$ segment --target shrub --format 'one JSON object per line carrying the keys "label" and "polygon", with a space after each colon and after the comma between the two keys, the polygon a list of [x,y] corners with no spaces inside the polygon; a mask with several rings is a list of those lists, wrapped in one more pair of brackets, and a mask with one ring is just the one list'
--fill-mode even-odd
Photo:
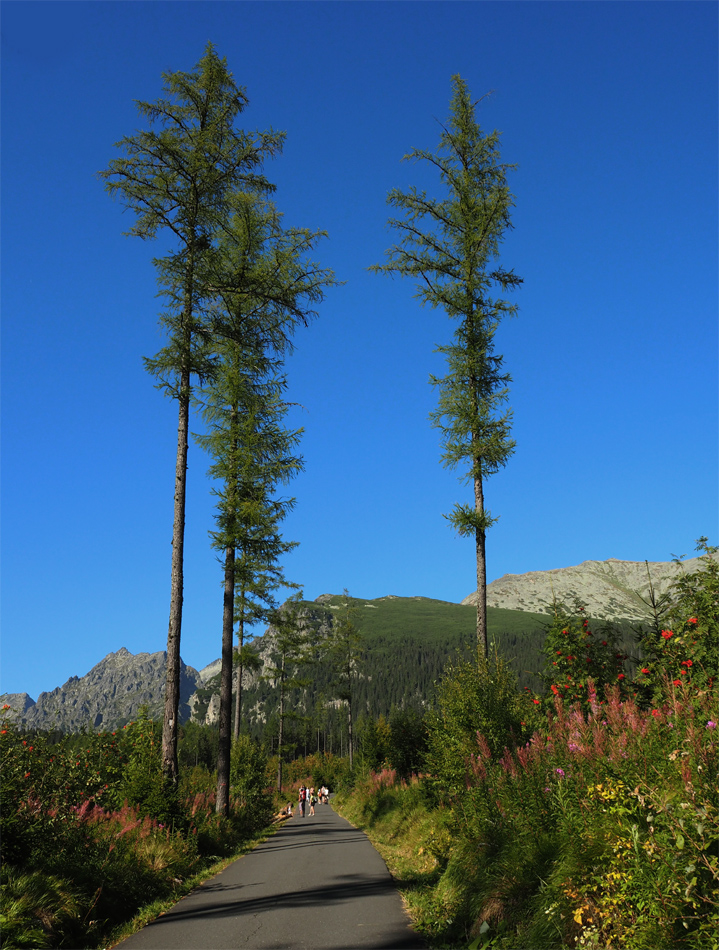
{"label": "shrub", "polygon": [[428,743],[427,766],[441,797],[459,792],[466,784],[466,760],[476,749],[477,733],[481,731],[493,755],[501,752],[505,746],[517,741],[523,736],[526,726],[526,700],[518,694],[515,676],[500,657],[490,664],[482,658],[476,661],[461,660],[449,668],[438,689],[438,709],[428,715]]}

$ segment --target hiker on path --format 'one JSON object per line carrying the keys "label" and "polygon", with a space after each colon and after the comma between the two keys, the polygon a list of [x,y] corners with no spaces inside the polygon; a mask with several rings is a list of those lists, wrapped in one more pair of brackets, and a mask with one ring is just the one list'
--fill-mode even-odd
{"label": "hiker on path", "polygon": [[314,786],[310,790],[310,816],[315,816],[315,807],[316,799]]}
{"label": "hiker on path", "polygon": [[301,785],[299,792],[299,809],[301,817],[303,818],[305,817],[306,797],[306,789],[304,785]]}

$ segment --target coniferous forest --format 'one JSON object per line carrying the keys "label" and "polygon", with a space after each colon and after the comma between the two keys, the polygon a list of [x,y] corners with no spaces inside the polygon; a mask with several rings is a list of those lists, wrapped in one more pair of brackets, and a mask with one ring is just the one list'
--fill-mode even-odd
{"label": "coniferous forest", "polygon": [[[143,715],[116,732],[69,735],[22,731],[5,708],[1,732],[2,947],[100,947],[155,915],[272,830],[280,803],[303,782],[331,787],[337,809],[371,836],[403,888],[417,930],[432,947],[715,948],[719,923],[719,792],[718,775],[719,565],[707,538],[698,539],[701,569],[682,574],[667,593],[647,600],[645,624],[611,623],[588,615],[583,605],[553,602],[545,615],[488,608],[486,552],[497,517],[487,505],[492,482],[514,453],[509,374],[495,336],[501,321],[516,314],[522,279],[502,257],[502,243],[513,226],[512,165],[502,159],[499,133],[482,131],[472,93],[460,76],[448,77],[449,111],[436,151],[414,150],[406,157],[436,173],[436,195],[414,187],[389,192],[390,226],[397,240],[374,272],[410,278],[419,300],[450,318],[451,333],[440,348],[446,373],[431,380],[438,399],[430,421],[440,432],[442,464],[457,472],[466,489],[445,519],[464,538],[477,583],[477,607],[419,598],[359,599],[348,593],[304,601],[301,579],[285,575],[285,556],[303,539],[284,537],[283,524],[295,504],[289,486],[303,468],[302,431],[289,423],[294,394],[286,363],[338,277],[319,262],[324,231],[284,225],[270,168],[282,155],[284,133],[241,128],[247,95],[211,42],[192,71],[163,73],[159,98],[138,103],[139,129],[122,137],[101,179],[131,217],[130,235],[149,242],[161,237],[162,255],[155,258],[164,345],[144,362],[162,394],[174,402],[176,426],[166,437],[176,447],[165,703],[161,719]],[[200,713],[219,695],[219,720],[211,726],[178,722],[188,447],[193,438],[205,454],[216,509],[207,544],[217,553],[220,673],[200,694]],[[258,623],[269,631],[253,639]]]}

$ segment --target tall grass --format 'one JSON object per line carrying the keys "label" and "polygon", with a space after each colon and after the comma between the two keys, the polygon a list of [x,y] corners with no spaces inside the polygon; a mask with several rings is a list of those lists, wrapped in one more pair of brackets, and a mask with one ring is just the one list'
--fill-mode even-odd
{"label": "tall grass", "polygon": [[149,903],[182,895],[188,882],[219,859],[227,858],[270,821],[272,801],[258,755],[253,755],[248,777],[247,750],[234,753],[233,776],[237,787],[232,796],[230,818],[215,814],[215,776],[201,767],[183,773],[178,789],[169,788],[161,778],[157,727],[145,718],[114,735],[86,736],[83,749],[70,739],[52,744],[45,735],[26,736],[6,721],[0,731],[2,811],[0,815],[3,867],[0,883],[3,947],[91,947]]}

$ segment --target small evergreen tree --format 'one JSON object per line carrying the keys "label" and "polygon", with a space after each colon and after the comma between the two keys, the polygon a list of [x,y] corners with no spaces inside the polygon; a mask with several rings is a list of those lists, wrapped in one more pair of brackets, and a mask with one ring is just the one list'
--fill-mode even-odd
{"label": "small evergreen tree", "polygon": [[607,686],[617,686],[624,693],[626,680],[624,661],[628,658],[618,646],[616,632],[610,624],[595,624],[587,617],[585,606],[578,602],[572,610],[558,602],[554,602],[552,619],[547,629],[543,650],[545,661],[541,676],[546,685],[544,705],[552,709],[557,698],[569,705],[579,703],[586,714],[594,702],[603,702]]}
{"label": "small evergreen tree", "polygon": [[661,704],[666,698],[667,689],[684,687],[695,697],[707,691],[715,690],[719,677],[719,562],[716,547],[709,545],[706,536],[697,540],[697,550],[702,552],[699,570],[683,573],[667,592],[653,624],[641,634],[640,643],[644,665],[638,670],[634,686],[643,705]]}
{"label": "small evergreen tree", "polygon": [[279,703],[277,715],[278,729],[278,742],[277,791],[282,792],[283,756],[285,752],[286,721],[291,718],[295,718],[295,711],[287,707],[290,691],[304,688],[307,684],[307,680],[299,676],[299,669],[309,661],[310,636],[311,632],[306,627],[301,604],[302,596],[299,591],[272,614],[271,633],[273,640],[273,662],[267,668],[265,678],[273,682],[279,689]]}
{"label": "small evergreen tree", "polygon": [[484,657],[488,653],[486,599],[486,530],[495,520],[484,504],[484,480],[506,464],[516,445],[509,437],[512,410],[503,409],[511,377],[502,370],[503,358],[495,353],[495,332],[503,317],[515,314],[518,307],[494,296],[495,286],[503,292],[517,288],[523,280],[497,263],[501,239],[511,226],[510,213],[514,201],[506,182],[506,172],[514,167],[500,163],[498,131],[485,135],[478,124],[469,90],[459,75],[454,77],[449,123],[442,132],[437,153],[414,149],[404,159],[426,162],[437,169],[447,197],[437,200],[414,188],[406,193],[396,189],[389,193],[388,203],[405,215],[388,223],[402,235],[399,243],[387,251],[388,263],[370,268],[375,271],[418,278],[417,296],[423,304],[442,308],[456,324],[453,343],[437,347],[447,360],[447,376],[430,380],[439,390],[438,408],[430,418],[443,434],[443,463],[452,468],[464,466],[466,479],[473,483],[473,503],[456,505],[448,519],[461,536],[475,537],[477,592],[477,644]]}
{"label": "small evergreen tree", "polygon": [[357,610],[353,605],[345,588],[343,601],[332,628],[330,636],[326,644],[327,655],[332,672],[335,696],[347,706],[348,750],[350,769],[354,767],[353,707],[354,689],[358,666],[363,656],[363,639],[356,626]]}

